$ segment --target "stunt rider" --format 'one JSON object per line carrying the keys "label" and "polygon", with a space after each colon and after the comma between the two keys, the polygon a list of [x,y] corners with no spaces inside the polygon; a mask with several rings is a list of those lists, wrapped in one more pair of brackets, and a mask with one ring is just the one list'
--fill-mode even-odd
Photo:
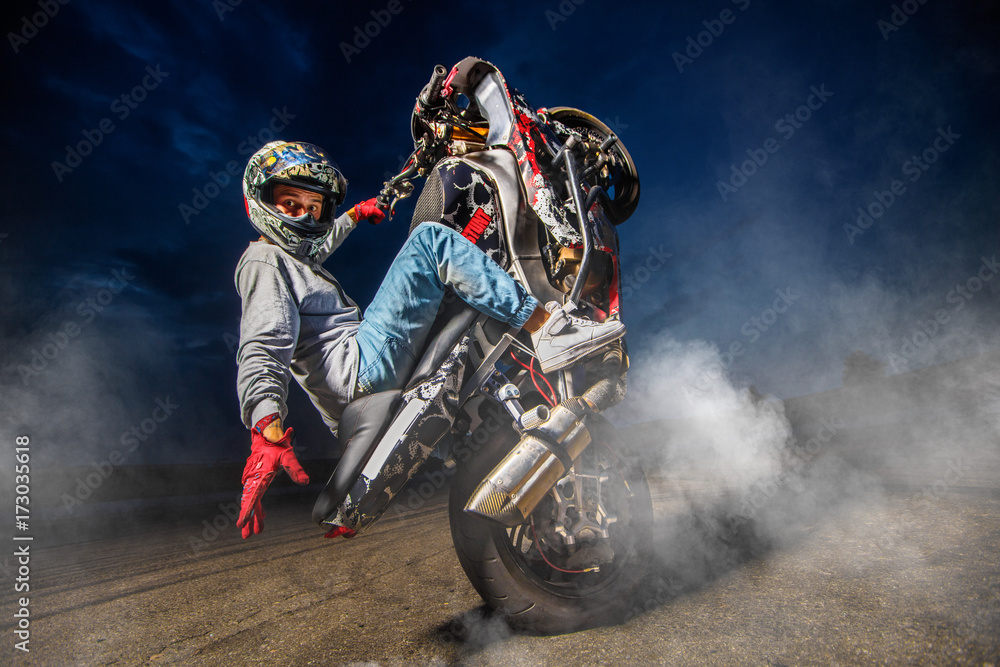
{"label": "stunt rider", "polygon": [[480,312],[530,333],[543,372],[560,369],[624,334],[624,327],[617,319],[599,323],[571,316],[555,301],[545,308],[505,271],[459,233],[435,221],[422,223],[408,236],[364,315],[322,264],[362,219],[376,225],[385,218],[374,198],[362,202],[335,218],[335,208],[345,200],[347,181],[322,149],[309,143],[273,141],[252,156],[244,173],[243,188],[247,213],[261,239],[251,243],[237,264],[235,283],[242,302],[237,386],[244,424],[251,430],[251,452],[244,471],[241,510],[237,523],[244,539],[263,530],[262,496],[279,468],[283,467],[298,485],[309,482],[291,447],[293,428],[283,429],[289,378],[294,376],[334,435],[346,404],[363,395],[402,387],[410,376],[447,287]]}

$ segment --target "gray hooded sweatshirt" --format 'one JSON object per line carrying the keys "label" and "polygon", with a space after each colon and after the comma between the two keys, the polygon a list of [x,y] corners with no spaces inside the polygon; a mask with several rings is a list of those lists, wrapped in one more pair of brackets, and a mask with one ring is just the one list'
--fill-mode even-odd
{"label": "gray hooded sweatshirt", "polygon": [[361,310],[344,292],[337,280],[321,265],[356,226],[346,213],[335,220],[333,233],[312,264],[266,241],[252,242],[239,260],[234,281],[242,301],[237,387],[244,424],[249,428],[262,418],[277,411],[284,420],[287,414],[286,402],[290,375],[294,377],[307,394],[332,432],[336,434],[338,422],[343,410],[353,397],[357,378],[359,353],[354,335],[361,321]]}

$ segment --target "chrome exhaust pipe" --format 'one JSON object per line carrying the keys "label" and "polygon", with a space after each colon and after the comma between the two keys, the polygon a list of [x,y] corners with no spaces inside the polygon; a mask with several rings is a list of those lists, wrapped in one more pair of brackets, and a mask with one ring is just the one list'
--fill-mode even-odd
{"label": "chrome exhaust pipe", "polygon": [[465,511],[500,523],[509,528],[524,523],[538,504],[591,442],[591,436],[581,418],[596,407],[586,398],[578,397],[564,401],[550,410],[548,418],[527,432],[518,444],[491,472],[477,487],[465,507]]}

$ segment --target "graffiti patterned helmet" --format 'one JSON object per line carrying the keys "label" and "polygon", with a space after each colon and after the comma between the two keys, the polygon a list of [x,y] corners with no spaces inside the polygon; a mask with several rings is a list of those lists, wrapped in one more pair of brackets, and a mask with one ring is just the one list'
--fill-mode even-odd
{"label": "graffiti patterned helmet", "polygon": [[[321,148],[310,143],[274,141],[265,145],[250,158],[243,178],[243,192],[248,216],[255,229],[278,246],[291,253],[309,259],[314,257],[329,237],[332,230],[336,207],[343,203],[346,193],[347,182],[334,163]],[[318,220],[308,213],[294,217],[282,213],[274,204],[273,189],[279,183],[318,194],[324,199]]]}

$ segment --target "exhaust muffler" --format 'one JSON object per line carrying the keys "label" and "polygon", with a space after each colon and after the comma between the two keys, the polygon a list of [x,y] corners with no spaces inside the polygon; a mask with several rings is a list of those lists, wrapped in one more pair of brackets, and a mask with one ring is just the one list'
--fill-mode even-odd
{"label": "exhaust muffler", "polygon": [[477,487],[465,507],[465,511],[500,523],[507,527],[514,527],[526,521],[538,504],[591,442],[591,436],[583,422],[583,416],[596,408],[587,398],[579,397],[564,401],[548,411],[547,419],[543,412],[513,450],[505,457]]}

